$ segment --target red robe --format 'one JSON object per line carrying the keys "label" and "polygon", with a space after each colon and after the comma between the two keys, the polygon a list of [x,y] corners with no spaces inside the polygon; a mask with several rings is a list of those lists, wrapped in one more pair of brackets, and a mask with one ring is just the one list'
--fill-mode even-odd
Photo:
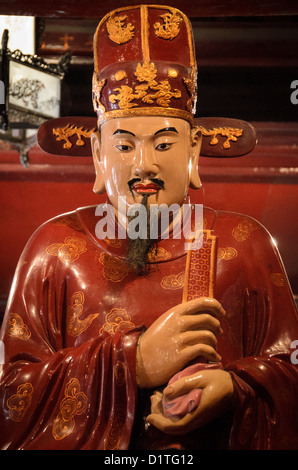
{"label": "red robe", "polygon": [[298,326],[296,310],[285,272],[277,250],[268,232],[255,220],[239,214],[204,209],[204,228],[217,238],[216,297],[222,304],[227,313],[222,323],[224,333],[217,342],[224,369],[231,373],[235,390],[235,409],[215,422],[182,438],[168,436],[151,427],[144,429],[143,418],[148,412],[149,395],[153,392],[137,390],[135,371],[136,345],[139,336],[151,323],[172,306],[181,303],[187,282],[189,291],[212,281],[212,273],[206,271],[205,253],[199,256],[195,269],[188,265],[184,239],[163,239],[158,244],[158,251],[150,253],[150,274],[139,277],[128,268],[124,259],[126,251],[126,240],[99,240],[94,233],[99,218],[95,215],[95,207],[88,207],[54,218],[41,226],[33,235],[24,250],[17,267],[1,331],[5,354],[5,364],[1,366],[0,449],[159,449],[171,447],[194,449],[207,448],[248,449],[294,449],[298,448],[296,404],[298,394],[297,367],[293,362],[291,343],[298,338]]}

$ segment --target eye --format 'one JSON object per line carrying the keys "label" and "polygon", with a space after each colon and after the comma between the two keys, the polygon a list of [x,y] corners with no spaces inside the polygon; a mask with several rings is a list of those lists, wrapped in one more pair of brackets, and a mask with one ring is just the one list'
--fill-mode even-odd
{"label": "eye", "polygon": [[159,144],[156,146],[156,150],[160,151],[164,151],[168,150],[172,147],[173,143],[168,143],[164,142],[164,143]]}
{"label": "eye", "polygon": [[128,152],[134,149],[133,148],[131,145],[127,145],[123,144],[124,145],[116,145],[115,147],[121,152]]}

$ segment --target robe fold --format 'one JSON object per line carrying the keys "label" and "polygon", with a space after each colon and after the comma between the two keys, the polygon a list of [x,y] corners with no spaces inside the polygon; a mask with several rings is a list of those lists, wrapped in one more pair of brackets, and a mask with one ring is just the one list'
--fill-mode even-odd
{"label": "robe fold", "polygon": [[[173,447],[183,449],[219,448],[230,449],[298,449],[296,401],[298,395],[297,366],[292,359],[291,343],[298,339],[297,312],[284,268],[277,249],[271,237],[261,224],[248,216],[204,208],[204,230],[208,244],[190,259],[184,238],[161,239],[149,255],[150,273],[139,277],[129,268],[125,260],[127,241],[122,239],[97,239],[96,225],[100,219],[95,213],[95,207],[90,206],[55,218],[45,223],[32,235],[19,260],[12,286],[1,331],[6,361],[1,366],[0,449],[85,449],[160,449]],[[234,386],[235,408],[214,422],[183,437],[173,437],[144,426],[144,419],[150,408],[150,390],[138,390],[136,382],[136,349],[139,336],[162,314],[182,301],[204,293],[204,286],[211,286],[215,275],[215,296],[227,312],[222,322],[223,334],[218,339],[218,349],[224,369],[231,373]],[[216,272],[211,272],[209,242],[213,238],[216,242]]]}

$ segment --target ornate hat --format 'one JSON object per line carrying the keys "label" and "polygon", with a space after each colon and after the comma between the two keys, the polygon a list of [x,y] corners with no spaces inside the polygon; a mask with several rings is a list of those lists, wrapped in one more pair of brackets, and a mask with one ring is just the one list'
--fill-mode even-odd
{"label": "ornate hat", "polygon": [[116,9],[105,16],[98,25],[94,39],[93,102],[99,125],[106,120],[116,117],[143,115],[158,115],[182,118],[192,122],[195,113],[197,70],[191,24],[188,18],[177,9],[160,5],[141,5]]}
{"label": "ornate hat", "polygon": [[92,85],[93,106],[97,117],[85,117],[79,116],[63,117],[46,121],[40,128],[37,135],[39,146],[47,153],[59,156],[92,156],[90,137],[94,130],[107,120],[121,117],[140,116],[165,116],[185,119],[192,125],[201,126],[202,137],[201,156],[232,157],[244,155],[252,151],[256,143],[256,137],[254,127],[242,120],[221,117],[195,118],[197,94],[197,68],[191,23],[183,13],[175,8],[162,5],[139,5],[114,10],[106,15],[100,22],[94,35],[94,69]]}

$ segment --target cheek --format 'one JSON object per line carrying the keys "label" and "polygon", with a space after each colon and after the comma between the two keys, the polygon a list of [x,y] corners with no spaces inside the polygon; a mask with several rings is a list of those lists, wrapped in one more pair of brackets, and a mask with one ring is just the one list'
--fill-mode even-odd
{"label": "cheek", "polygon": [[177,154],[168,160],[167,164],[167,168],[165,168],[165,177],[167,181],[169,187],[173,186],[178,187],[184,187],[189,184],[190,167],[190,163],[189,159],[185,158],[185,153],[182,158],[177,158]]}
{"label": "cheek", "polygon": [[105,162],[105,181],[106,179],[107,192],[122,193],[124,189],[126,189],[128,179],[129,171],[128,167],[122,162],[110,160]]}

